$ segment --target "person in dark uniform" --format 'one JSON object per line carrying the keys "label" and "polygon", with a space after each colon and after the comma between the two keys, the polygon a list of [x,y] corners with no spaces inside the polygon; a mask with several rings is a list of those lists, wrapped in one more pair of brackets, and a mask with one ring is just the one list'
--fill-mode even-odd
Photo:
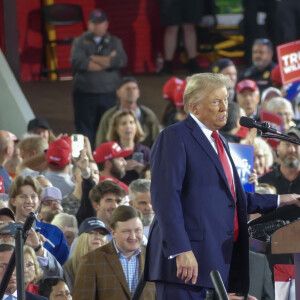
{"label": "person in dark uniform", "polygon": [[120,80],[120,70],[126,66],[127,62],[127,57],[120,39],[109,34],[108,29],[109,23],[106,13],[100,9],[96,9],[91,12],[89,19],[88,31],[74,40],[71,51],[71,56],[70,60],[74,77],[73,95],[74,117],[76,131],[88,137],[93,148],[99,120],[105,112],[116,104],[117,99],[115,90]]}
{"label": "person in dark uniform", "polygon": [[245,79],[250,79],[255,80],[259,88],[260,92],[269,87],[272,86],[271,77],[270,79],[272,69],[277,65],[272,61],[273,55],[273,45],[271,41],[267,39],[256,39],[253,44],[252,51],[252,65],[241,72],[239,77],[239,81]]}

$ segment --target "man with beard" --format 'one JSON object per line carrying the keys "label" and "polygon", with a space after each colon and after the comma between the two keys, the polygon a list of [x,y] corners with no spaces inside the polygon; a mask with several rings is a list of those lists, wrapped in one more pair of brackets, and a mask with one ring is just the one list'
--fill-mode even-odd
{"label": "man with beard", "polygon": [[[266,174],[259,178],[259,183],[267,183],[274,186],[277,190],[277,194],[294,193],[300,193],[300,145],[296,145],[286,141],[280,141],[277,150],[280,165],[276,166],[272,171]],[[285,133],[294,138],[300,139],[300,132],[296,128],[292,128]]]}
{"label": "man with beard", "polygon": [[129,193],[130,200],[130,205],[141,211],[141,212],[143,216],[142,220],[144,228],[144,234],[148,239],[149,229],[151,224],[154,217],[154,212],[152,207],[150,191],[150,187],[151,181],[146,179],[139,179],[132,181],[129,186],[130,195]]}
{"label": "man with beard", "polygon": [[100,177],[100,182],[106,180],[110,180],[115,182],[119,184],[121,188],[125,190],[127,194],[129,194],[129,190],[127,185],[119,180],[124,177],[126,173],[125,167],[127,163],[124,158],[132,154],[132,150],[122,150],[120,146],[115,142],[107,142],[102,144],[93,152],[94,159],[98,166]]}
{"label": "man with beard", "polygon": [[43,196],[41,202],[40,209],[39,207],[38,219],[43,222],[50,223],[53,219],[56,214],[63,212],[63,209],[61,205],[62,200],[62,196],[61,192],[58,188],[54,187],[45,187],[44,190]]}
{"label": "man with beard", "polygon": [[[108,181],[116,183],[120,188],[122,188],[127,195],[129,194],[129,189],[127,185],[119,180],[126,175],[125,167],[127,163],[124,157],[130,156],[133,150],[122,150],[120,146],[115,142],[107,142],[102,144],[94,151],[93,155],[94,159],[97,164],[99,171],[100,178],[100,182],[104,181]],[[83,179],[82,186],[82,197],[80,206],[76,215],[77,220],[79,225],[86,218],[91,217],[96,215],[95,210],[91,203],[89,193],[96,184],[90,175],[90,171],[82,169],[82,175]],[[102,218],[100,218],[103,222]]]}
{"label": "man with beard", "polygon": [[241,72],[239,79],[239,81],[243,79],[250,79],[255,80],[259,88],[260,92],[269,87],[272,86],[270,75],[272,70],[276,65],[272,60],[273,54],[273,46],[271,41],[267,39],[256,39],[253,44],[252,49],[252,61],[253,65],[246,69]]}
{"label": "man with beard", "polygon": [[132,110],[140,123],[145,134],[145,137],[143,141],[143,144],[149,147],[151,147],[154,141],[160,130],[159,122],[154,112],[149,108],[143,105],[137,104],[140,97],[140,91],[137,80],[133,77],[124,77],[120,82],[116,90],[118,101],[117,105],[106,111],[102,117],[99,124],[96,135],[96,147],[107,140],[107,134],[110,120],[117,110]]}

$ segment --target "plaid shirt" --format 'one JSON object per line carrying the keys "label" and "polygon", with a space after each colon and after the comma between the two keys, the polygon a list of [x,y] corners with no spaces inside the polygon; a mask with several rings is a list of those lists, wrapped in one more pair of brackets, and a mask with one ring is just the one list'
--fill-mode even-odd
{"label": "plaid shirt", "polygon": [[137,286],[139,279],[139,261],[138,257],[141,252],[141,250],[139,247],[138,249],[133,256],[129,259],[126,257],[122,255],[122,254],[116,245],[115,241],[113,238],[113,243],[115,247],[117,253],[124,272],[124,274],[126,278],[130,292],[133,294]]}

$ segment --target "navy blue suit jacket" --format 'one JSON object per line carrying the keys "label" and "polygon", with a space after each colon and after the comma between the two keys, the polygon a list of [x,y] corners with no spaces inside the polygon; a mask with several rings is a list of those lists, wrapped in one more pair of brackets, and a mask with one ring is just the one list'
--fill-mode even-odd
{"label": "navy blue suit jacket", "polygon": [[[203,287],[213,287],[209,274],[211,270],[219,270],[227,288],[229,283],[229,271],[232,264],[234,221],[234,199],[231,192],[220,160],[216,152],[196,122],[189,115],[185,120],[163,130],[156,140],[151,151],[151,195],[152,203],[155,213],[155,218],[150,229],[145,266],[145,279],[151,281],[161,281],[173,283],[185,283],[176,277],[176,259],[168,259],[169,256],[192,250],[198,262],[199,272],[196,285]],[[236,245],[239,251],[234,260],[238,279],[234,288],[236,292],[248,290],[249,280],[247,213],[258,212],[264,213],[275,208],[277,204],[277,195],[261,195],[253,193],[246,193],[243,188],[226,144],[224,145],[233,167],[240,232]]]}

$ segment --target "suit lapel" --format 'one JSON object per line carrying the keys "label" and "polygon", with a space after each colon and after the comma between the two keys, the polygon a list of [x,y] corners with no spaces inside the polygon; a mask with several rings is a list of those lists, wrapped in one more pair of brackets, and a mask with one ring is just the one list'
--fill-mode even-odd
{"label": "suit lapel", "polygon": [[128,295],[129,298],[131,298],[131,295],[126,278],[121,264],[117,253],[113,243],[113,241],[110,242],[110,248],[109,246],[108,253],[111,255],[107,255],[108,264],[112,267],[113,270],[115,275],[116,275],[122,286]]}
{"label": "suit lapel", "polygon": [[[231,196],[232,196],[232,201],[234,201],[225,173],[222,164],[218,155],[215,150],[212,146],[210,142],[202,131],[199,127],[197,123],[194,121],[190,115],[188,115],[184,121],[186,124],[191,130],[191,132],[196,141],[199,145],[206,153],[210,158],[214,164],[222,179],[223,179],[227,186]],[[225,147],[226,150],[232,164],[232,162],[231,157],[227,148]]]}
{"label": "suit lapel", "polygon": [[141,252],[139,256],[139,279],[141,278],[144,268],[145,253],[145,249],[142,245],[141,248]]}

